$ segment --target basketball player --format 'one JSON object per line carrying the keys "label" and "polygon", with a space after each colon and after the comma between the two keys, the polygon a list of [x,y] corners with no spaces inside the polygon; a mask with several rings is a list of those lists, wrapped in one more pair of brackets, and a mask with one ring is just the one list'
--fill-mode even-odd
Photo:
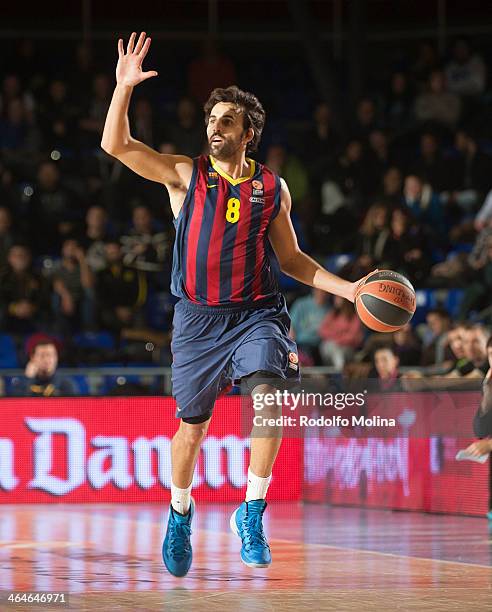
{"label": "basketball player", "polygon": [[[299,249],[290,218],[291,199],[286,183],[271,171],[245,155],[257,149],[266,114],[256,97],[233,86],[213,91],[205,106],[207,136],[210,153],[193,160],[185,156],[160,154],[130,136],[128,109],[133,87],[158,73],[142,70],[142,63],[148,52],[151,41],[144,32],[138,37],[132,33],[125,52],[122,39],[118,41],[117,83],[104,127],[102,148],[141,176],[163,184],[168,189],[176,230],[171,291],[181,300],[175,306],[174,319],[172,381],[180,424],[172,442],[172,489],[168,524],[162,552],[165,566],[174,576],[184,576],[190,568],[192,557],[190,538],[194,507],[191,495],[191,483],[201,443],[207,432],[216,398],[230,382],[247,381],[248,389],[263,393],[272,392],[286,379],[299,380],[296,345],[289,337],[290,321],[283,296],[278,292],[278,268],[299,281],[353,301],[358,283],[350,283],[328,272]],[[271,562],[270,550],[263,531],[262,521],[272,469],[281,441],[281,435],[253,438],[245,500],[231,517],[231,528],[242,539],[241,558],[250,567],[267,567]]]}

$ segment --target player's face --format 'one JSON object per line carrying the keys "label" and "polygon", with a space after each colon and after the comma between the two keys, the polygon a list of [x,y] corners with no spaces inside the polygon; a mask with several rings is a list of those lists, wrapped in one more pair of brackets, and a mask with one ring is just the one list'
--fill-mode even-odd
{"label": "player's face", "polygon": [[234,104],[221,102],[215,105],[212,110],[209,119],[207,127],[207,138],[209,145],[211,155],[217,159],[222,160],[226,160],[232,157],[238,152],[245,149],[248,142],[251,136],[244,128],[244,119],[242,110],[238,109]]}

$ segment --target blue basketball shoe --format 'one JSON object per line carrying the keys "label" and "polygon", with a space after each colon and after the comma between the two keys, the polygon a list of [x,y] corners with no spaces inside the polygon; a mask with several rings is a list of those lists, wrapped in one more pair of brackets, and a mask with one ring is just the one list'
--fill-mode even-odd
{"label": "blue basketball shoe", "polygon": [[187,515],[182,515],[177,512],[170,506],[166,536],[165,537],[162,548],[162,555],[164,563],[169,572],[177,577],[184,577],[188,572],[192,562],[192,550],[190,538],[191,534],[191,524],[194,513],[194,502],[191,498],[191,503]]}
{"label": "blue basketball shoe", "polygon": [[262,499],[243,502],[237,510],[232,515],[230,521],[231,530],[242,539],[241,557],[242,561],[249,567],[268,567],[271,562],[271,555],[269,546],[263,531],[262,519],[267,503]]}

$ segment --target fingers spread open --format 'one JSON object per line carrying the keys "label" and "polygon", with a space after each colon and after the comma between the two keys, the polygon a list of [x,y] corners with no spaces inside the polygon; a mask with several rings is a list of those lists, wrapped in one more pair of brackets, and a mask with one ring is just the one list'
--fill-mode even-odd
{"label": "fingers spread open", "polygon": [[120,39],[118,41],[118,53],[119,57],[122,57],[124,54],[124,50],[123,41],[124,40]]}
{"label": "fingers spread open", "polygon": [[137,33],[133,32],[130,37],[127,47],[127,54],[129,54],[133,52],[135,39],[136,38],[136,34]]}
{"label": "fingers spread open", "polygon": [[136,45],[134,51],[134,53],[138,54],[141,50],[145,40],[146,34],[145,32],[142,32],[139,37]]}
{"label": "fingers spread open", "polygon": [[140,55],[140,58],[143,62],[143,60],[147,54],[151,43],[151,39],[150,37],[145,40],[145,41],[139,55]]}

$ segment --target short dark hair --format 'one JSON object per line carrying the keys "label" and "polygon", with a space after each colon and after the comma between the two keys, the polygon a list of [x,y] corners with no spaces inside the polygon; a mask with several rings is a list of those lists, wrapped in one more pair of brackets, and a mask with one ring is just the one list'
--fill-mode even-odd
{"label": "short dark hair", "polygon": [[258,99],[254,94],[241,90],[237,86],[233,85],[226,88],[217,88],[213,90],[204,106],[205,118],[206,125],[208,123],[211,111],[216,104],[222,102],[227,103],[231,103],[239,107],[243,111],[244,117],[243,126],[245,130],[252,128],[254,133],[252,140],[247,144],[247,152],[252,152],[257,150],[265,122],[265,111]]}

